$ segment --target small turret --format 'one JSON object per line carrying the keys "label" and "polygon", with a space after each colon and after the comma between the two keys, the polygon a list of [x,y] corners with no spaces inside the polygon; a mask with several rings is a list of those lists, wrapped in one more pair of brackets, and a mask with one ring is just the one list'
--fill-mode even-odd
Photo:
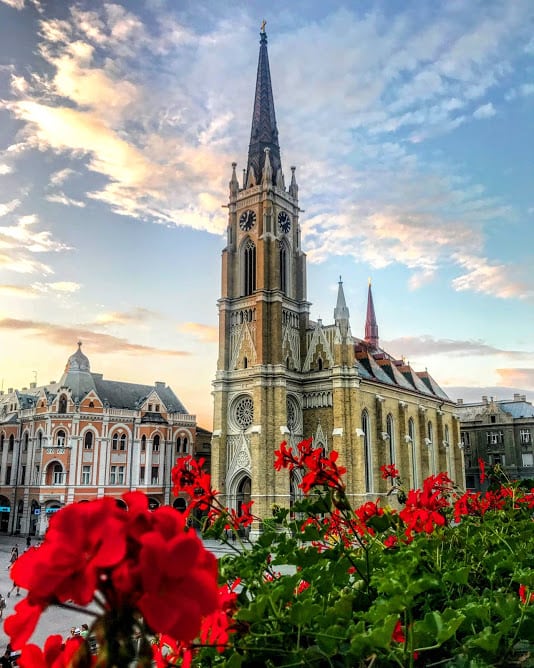
{"label": "small turret", "polygon": [[298,198],[298,187],[295,176],[295,172],[296,168],[295,166],[291,166],[291,170],[292,174],[291,181],[289,189],[289,193],[296,201]]}
{"label": "small turret", "polygon": [[337,301],[334,311],[334,316],[335,324],[339,327],[341,335],[345,337],[350,333],[350,324],[349,319],[350,317],[349,310],[346,304],[341,276],[339,277]]}
{"label": "small turret", "polygon": [[229,184],[230,198],[234,197],[237,195],[239,188],[239,183],[237,179],[236,173],[236,169],[237,163],[232,161],[232,175]]}

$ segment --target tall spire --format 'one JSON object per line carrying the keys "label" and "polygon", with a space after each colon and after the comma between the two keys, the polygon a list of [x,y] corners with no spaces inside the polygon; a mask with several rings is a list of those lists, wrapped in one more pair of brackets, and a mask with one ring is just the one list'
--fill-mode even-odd
{"label": "tall spire", "polygon": [[[247,182],[261,183],[265,161],[265,148],[270,148],[269,156],[272,169],[272,183],[276,184],[277,175],[281,169],[280,150],[278,142],[278,136],[271,82],[267,46],[267,35],[265,31],[265,21],[261,25],[260,38],[260,47],[257,74],[250,143],[249,147],[247,169]],[[250,170],[253,170],[253,182],[250,178]]]}
{"label": "tall spire", "polygon": [[371,279],[369,279],[368,293],[367,311],[365,329],[365,341],[373,346],[377,348],[379,344],[378,327],[375,314],[371,285]]}
{"label": "tall spire", "polygon": [[339,277],[337,301],[334,311],[334,319],[336,324],[340,329],[342,335],[346,336],[349,331],[350,326],[349,319],[349,310],[346,304],[341,276]]}

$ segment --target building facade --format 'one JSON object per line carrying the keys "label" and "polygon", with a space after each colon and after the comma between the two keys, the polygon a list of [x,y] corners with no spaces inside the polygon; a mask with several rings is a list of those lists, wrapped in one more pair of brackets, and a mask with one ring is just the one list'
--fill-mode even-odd
{"label": "building facade", "polygon": [[301,246],[300,213],[295,167],[286,188],[280,153],[267,50],[267,36],[262,29],[247,165],[240,183],[233,162],[229,190],[227,244],[222,253],[222,288],[219,303],[219,353],[216,377],[213,384],[214,420],[211,467],[214,483],[228,505],[239,511],[241,502],[255,499],[254,513],[262,517],[268,516],[274,503],[288,508],[297,494],[299,479],[273,469],[274,453],[283,439],[294,445],[304,437],[313,437],[315,445],[340,452],[340,462],[347,467],[347,489],[356,504],[387,493],[387,486],[380,476],[379,465],[395,462],[406,484],[418,486],[427,474],[446,470],[462,488],[464,476],[462,451],[458,448],[460,431],[454,404],[427,372],[416,372],[405,361],[396,359],[381,348],[370,284],[364,338],[353,337],[341,279],[331,325],[311,320],[306,288],[306,256]]}
{"label": "building facade", "polygon": [[526,395],[516,393],[511,400],[496,400],[492,397],[483,396],[481,402],[470,403],[458,402],[457,411],[460,417],[461,441],[465,456],[466,487],[470,489],[481,489],[479,459],[488,467],[499,465],[505,475],[512,479],[534,479],[534,407],[531,402],[526,401]]}
{"label": "building facade", "polygon": [[39,387],[34,384],[29,388],[0,395],[0,532],[44,535],[49,517],[67,503],[88,501],[106,495],[117,497],[129,490],[141,490],[148,495],[150,506],[171,505],[180,509],[185,508],[185,500],[172,495],[171,470],[177,456],[196,453],[196,417],[190,415],[169,386],[157,381],[153,386],[105,380],[101,374],[91,373],[89,359],[81,352],[81,342],[76,352],[70,356],[60,381]]}

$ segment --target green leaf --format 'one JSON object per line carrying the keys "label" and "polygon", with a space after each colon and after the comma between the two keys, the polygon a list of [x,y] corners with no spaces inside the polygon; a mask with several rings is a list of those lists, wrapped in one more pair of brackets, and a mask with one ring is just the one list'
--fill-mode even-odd
{"label": "green leaf", "polygon": [[471,566],[467,566],[460,568],[443,573],[443,582],[449,582],[464,585],[468,583],[469,575],[471,570]]}
{"label": "green leaf", "polygon": [[231,656],[229,658],[225,663],[226,668],[239,668],[242,666],[243,660],[243,656],[236,652],[233,652]]}
{"label": "green leaf", "polygon": [[321,613],[321,606],[317,604],[309,604],[309,602],[304,603],[300,601],[298,601],[293,604],[289,617],[292,624],[297,625],[302,625],[310,623],[313,618]]}

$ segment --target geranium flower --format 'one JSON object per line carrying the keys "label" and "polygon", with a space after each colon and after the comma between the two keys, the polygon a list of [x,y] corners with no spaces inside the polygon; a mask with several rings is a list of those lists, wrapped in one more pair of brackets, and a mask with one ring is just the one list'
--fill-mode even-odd
{"label": "geranium flower", "polygon": [[[24,646],[20,656],[17,660],[17,665],[21,668],[69,668],[74,665],[73,660],[80,647],[84,644],[83,638],[75,638],[69,639],[69,642],[63,643],[61,635],[53,635],[48,637],[42,651],[38,646],[31,644]],[[93,663],[97,662],[95,656]]]}
{"label": "geranium flower", "polygon": [[399,472],[397,468],[396,468],[394,464],[384,465],[380,466],[381,475],[382,479],[393,478],[399,478]]}
{"label": "geranium flower", "polygon": [[171,476],[173,484],[173,495],[178,496],[182,493],[186,493],[190,498],[188,513],[194,508],[205,510],[212,506],[219,493],[211,488],[211,476],[202,468],[205,462],[203,458],[196,460],[190,455],[178,459],[171,472]]}
{"label": "geranium flower", "polygon": [[479,458],[478,461],[479,466],[480,470],[480,483],[482,484],[484,483],[486,479],[485,470],[485,463],[483,459]]}
{"label": "geranium flower", "polygon": [[138,607],[146,621],[153,631],[168,634],[179,640],[190,641],[197,635],[202,617],[216,610],[218,603],[217,574],[217,562],[215,556],[206,550],[194,532],[183,532],[171,538],[153,530],[142,537],[142,545],[139,556],[143,593],[138,601]]}
{"label": "geranium flower", "polygon": [[62,602],[70,600],[84,607],[91,601],[102,571],[115,565],[123,559],[126,551],[126,513],[118,507],[115,500],[109,497],[86,503],[68,505],[52,516],[44,542],[39,548],[33,548],[24,553],[14,564],[11,571],[11,578],[21,587],[28,590],[28,598],[34,604],[40,603],[45,607],[56,600]]}
{"label": "geranium flower", "polygon": [[31,605],[28,596],[15,605],[15,613],[6,618],[4,625],[4,629],[11,639],[11,644],[14,649],[20,649],[31,636],[39,620],[44,608],[40,605]]}
{"label": "geranium flower", "polygon": [[400,643],[404,643],[406,640],[402,626],[401,621],[397,620],[395,627],[392,634],[392,640],[395,642]]}
{"label": "geranium flower", "polygon": [[520,583],[519,590],[519,597],[522,604],[526,605],[534,602],[534,593],[530,593],[526,586]]}

